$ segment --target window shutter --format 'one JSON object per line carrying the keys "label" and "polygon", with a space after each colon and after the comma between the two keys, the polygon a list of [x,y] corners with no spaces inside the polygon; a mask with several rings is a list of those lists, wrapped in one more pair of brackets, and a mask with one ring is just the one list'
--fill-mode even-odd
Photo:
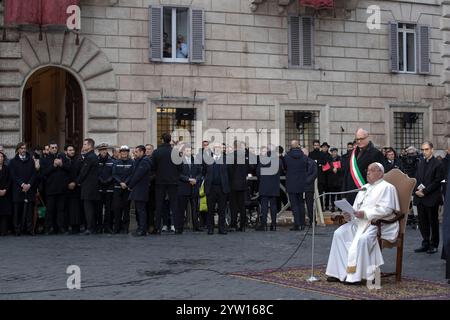
{"label": "window shutter", "polygon": [[312,17],[304,16],[306,17],[293,16],[289,16],[289,29],[288,33],[289,49],[289,66],[293,68],[311,68],[314,64],[314,21]]}
{"label": "window shutter", "polygon": [[204,23],[205,25],[204,12],[202,9],[191,9],[190,20],[190,61],[194,63],[199,63],[204,62],[205,58],[205,50],[204,46],[205,42],[205,30]]}
{"label": "window shutter", "polygon": [[149,9],[149,37],[150,51],[149,49],[150,60],[155,61],[162,61],[163,55],[162,33],[163,31],[163,8],[156,6],[151,6]]}
{"label": "window shutter", "polygon": [[423,74],[428,74],[431,72],[430,57],[430,27],[425,25],[417,25],[416,31],[417,37],[416,36],[417,41],[416,45],[418,49],[417,61],[418,63],[418,73]]}
{"label": "window shutter", "polygon": [[301,17],[301,35],[302,43],[301,41],[302,47],[302,60],[301,62],[303,67],[313,67],[314,61],[313,62],[314,52],[314,44],[313,40],[314,34],[314,26],[313,21],[314,21],[312,17]]}
{"label": "window shutter", "polygon": [[288,32],[289,46],[289,67],[297,67],[297,68],[301,66],[300,61],[300,17],[296,16],[289,16]]}
{"label": "window shutter", "polygon": [[399,72],[398,59],[398,23],[396,22],[391,22],[389,23],[390,29],[390,36],[389,40],[390,46],[390,66],[391,72],[395,72],[395,73]]}

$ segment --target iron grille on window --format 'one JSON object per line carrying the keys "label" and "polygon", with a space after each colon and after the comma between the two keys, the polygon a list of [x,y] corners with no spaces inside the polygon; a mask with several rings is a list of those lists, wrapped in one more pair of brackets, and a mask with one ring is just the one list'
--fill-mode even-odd
{"label": "iron grille on window", "polygon": [[[195,141],[194,135],[195,133],[195,126],[196,114],[195,109],[185,108],[181,108],[161,107],[157,109],[157,130],[158,146],[162,144],[161,137],[163,133],[170,133],[172,136],[172,140],[176,142],[185,142],[193,144]],[[183,134],[181,130],[185,130],[190,134]]]}
{"label": "iron grille on window", "polygon": [[395,149],[399,152],[404,148],[412,146],[420,150],[420,146],[423,141],[424,137],[423,130],[423,113],[405,112],[394,112],[394,145]]}
{"label": "iron grille on window", "polygon": [[291,140],[295,139],[299,140],[302,147],[305,147],[311,150],[313,145],[313,141],[320,138],[319,115],[319,111],[303,111],[285,110],[285,146],[287,150],[290,145]]}

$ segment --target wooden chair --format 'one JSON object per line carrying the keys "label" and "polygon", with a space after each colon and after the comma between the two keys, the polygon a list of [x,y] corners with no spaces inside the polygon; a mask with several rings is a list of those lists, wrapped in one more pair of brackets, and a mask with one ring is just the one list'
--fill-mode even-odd
{"label": "wooden chair", "polygon": [[[381,250],[385,248],[397,248],[396,271],[392,273],[383,273],[383,276],[387,276],[396,275],[396,281],[401,281],[404,238],[406,228],[412,193],[416,185],[416,179],[410,178],[398,169],[393,169],[384,175],[384,180],[395,186],[398,195],[400,207],[400,212],[395,212],[392,217],[372,221],[372,225],[376,225],[378,230],[377,237]],[[399,221],[399,233],[397,239],[393,242],[388,241],[381,238],[381,229],[383,224],[391,224],[396,222]]]}

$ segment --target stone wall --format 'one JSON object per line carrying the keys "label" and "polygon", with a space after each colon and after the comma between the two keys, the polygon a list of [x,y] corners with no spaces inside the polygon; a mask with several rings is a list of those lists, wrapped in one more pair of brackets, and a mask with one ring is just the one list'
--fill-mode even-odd
{"label": "stone wall", "polygon": [[[370,130],[378,146],[392,143],[390,104],[413,106],[432,109],[429,132],[438,149],[447,148],[450,116],[447,98],[449,84],[441,84],[449,76],[443,70],[450,57],[441,51],[443,36],[450,32],[446,23],[449,19],[447,0],[442,7],[435,1],[359,1],[355,11],[336,10],[336,18],[331,14],[322,14],[315,20],[315,66],[312,70],[288,69],[287,14],[310,13],[298,8],[297,1],[292,1],[280,15],[279,0],[262,1],[253,13],[249,0],[120,0],[113,6],[114,0],[82,0],[82,36],[98,47],[112,69],[111,74],[115,76],[117,91],[100,90],[89,93],[89,117],[100,120],[88,126],[97,137],[113,144],[135,144],[156,141],[150,133],[152,100],[163,96],[192,98],[195,90],[207,112],[207,126],[222,129],[231,128],[273,128],[282,123],[279,112],[284,105],[308,109],[308,104],[323,105],[329,122],[320,124],[327,129],[320,138],[340,147],[340,126],[345,129],[344,141],[352,140],[354,130],[361,126]],[[206,60],[204,64],[151,63],[148,57],[148,5],[189,5],[206,10]],[[389,73],[388,22],[394,20],[416,22],[431,25],[431,53],[432,71],[430,75],[396,74]],[[0,86],[0,114],[18,115],[18,98],[21,78],[1,73],[3,82],[8,79],[18,85],[6,90]],[[376,2],[382,9],[382,30],[368,30],[366,26],[366,7]],[[23,56],[17,44],[0,43],[0,70],[7,55],[19,60]],[[18,139],[18,133],[10,135],[3,133],[0,143]]]}

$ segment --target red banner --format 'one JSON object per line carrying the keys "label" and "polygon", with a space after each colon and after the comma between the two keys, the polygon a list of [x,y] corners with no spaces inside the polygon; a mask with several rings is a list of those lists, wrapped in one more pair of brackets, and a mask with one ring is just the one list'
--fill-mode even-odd
{"label": "red banner", "polygon": [[299,5],[312,7],[316,9],[329,8],[334,8],[334,0],[299,0],[300,3],[301,4]]}
{"label": "red banner", "polygon": [[5,0],[5,25],[12,25],[34,24],[41,25],[65,25],[69,14],[66,13],[67,9],[70,5],[78,5],[80,0]]}

